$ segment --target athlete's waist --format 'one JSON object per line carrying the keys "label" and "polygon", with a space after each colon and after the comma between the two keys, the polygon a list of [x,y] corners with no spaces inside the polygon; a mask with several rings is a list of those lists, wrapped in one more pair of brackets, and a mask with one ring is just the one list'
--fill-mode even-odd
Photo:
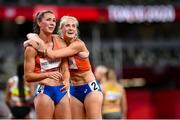
{"label": "athlete's waist", "polygon": [[85,81],[79,81],[77,82],[71,81],[71,84],[69,85],[74,86],[82,86],[90,83],[93,82],[93,81],[98,83],[98,81],[94,79],[93,80]]}
{"label": "athlete's waist", "polygon": [[94,78],[94,75],[92,71],[90,70],[86,71],[82,71],[84,72],[80,71],[82,72],[74,71],[70,71],[71,78],[72,77],[78,77],[76,76],[83,78],[87,77],[88,76],[93,76]]}
{"label": "athlete's waist", "polygon": [[54,86],[63,85],[63,81],[61,80],[57,80],[46,78],[48,79],[41,80],[43,81],[38,82],[38,84],[43,85]]}
{"label": "athlete's waist", "polygon": [[85,78],[77,77],[72,77],[71,80],[71,84],[76,86],[79,85],[83,85],[88,83],[96,79],[94,78],[96,77],[83,77]]}
{"label": "athlete's waist", "polygon": [[37,83],[39,84],[36,86],[41,86],[54,87],[59,87],[64,86],[62,84],[58,85],[51,85],[41,84]]}
{"label": "athlete's waist", "polygon": [[122,112],[121,111],[119,107],[117,108],[118,107],[112,108],[113,107],[109,108],[111,107],[106,108],[105,105],[103,109],[103,114],[106,113],[118,112]]}

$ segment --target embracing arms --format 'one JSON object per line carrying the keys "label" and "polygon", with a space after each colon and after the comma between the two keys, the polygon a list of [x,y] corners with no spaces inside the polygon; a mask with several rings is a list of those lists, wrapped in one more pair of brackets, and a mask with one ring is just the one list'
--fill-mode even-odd
{"label": "embracing arms", "polygon": [[48,57],[48,58],[53,59],[65,57],[69,57],[74,55],[80,52],[84,52],[84,51],[89,54],[87,49],[84,43],[80,40],[76,40],[66,47],[65,47],[61,49],[53,50],[46,48],[44,44],[40,38],[35,34],[33,33],[31,33],[27,35],[27,36],[29,40],[24,42],[24,47],[26,47],[30,45],[34,47],[34,48],[39,51],[38,52],[42,53]]}

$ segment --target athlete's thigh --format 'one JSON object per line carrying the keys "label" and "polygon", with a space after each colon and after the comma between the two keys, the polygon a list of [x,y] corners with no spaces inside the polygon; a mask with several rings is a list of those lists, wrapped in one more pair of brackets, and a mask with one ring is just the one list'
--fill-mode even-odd
{"label": "athlete's thigh", "polygon": [[72,119],[85,119],[85,111],[83,103],[76,98],[72,96],[70,96],[70,101],[71,109]]}
{"label": "athlete's thigh", "polygon": [[55,107],[55,111],[54,118],[57,119],[71,119],[71,113],[70,104],[70,100],[68,94],[66,94]]}
{"label": "athlete's thigh", "polygon": [[49,96],[48,96],[44,94],[41,93],[39,94],[35,97],[34,101],[36,116],[37,119],[42,119],[44,118],[49,119],[53,118],[54,110],[54,103]]}
{"label": "athlete's thigh", "polygon": [[102,117],[102,111],[101,113],[102,105],[103,97],[102,92],[98,91],[94,91],[90,93],[86,96],[84,103],[84,104],[86,111],[86,118],[91,119],[101,119]]}

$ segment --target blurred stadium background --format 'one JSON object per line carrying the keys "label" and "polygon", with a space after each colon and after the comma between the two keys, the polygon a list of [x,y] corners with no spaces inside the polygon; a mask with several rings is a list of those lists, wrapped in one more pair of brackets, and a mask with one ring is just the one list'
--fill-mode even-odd
{"label": "blurred stadium background", "polygon": [[[33,14],[39,10],[46,9],[53,10],[59,20],[62,15],[72,15],[78,18],[80,22],[80,37],[86,42],[91,53],[90,58],[94,68],[98,65],[105,65],[116,70],[116,72],[120,81],[126,88],[128,104],[128,118],[148,118],[158,118],[162,119],[175,118],[180,118],[180,97],[179,93],[180,83],[180,21],[180,0],[0,0],[0,71],[0,79],[1,97],[0,107],[4,107],[3,96],[7,79],[16,73],[16,64],[23,61],[23,49],[22,44],[25,39],[26,41],[26,34],[32,31]],[[5,109],[0,109],[0,118],[6,118],[7,116]]]}

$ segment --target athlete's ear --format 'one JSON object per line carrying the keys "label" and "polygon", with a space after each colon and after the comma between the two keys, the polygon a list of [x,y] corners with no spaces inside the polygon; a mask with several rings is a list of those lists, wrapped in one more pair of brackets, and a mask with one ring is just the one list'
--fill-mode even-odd
{"label": "athlete's ear", "polygon": [[76,37],[78,37],[78,31],[76,31],[75,36]]}
{"label": "athlete's ear", "polygon": [[75,38],[77,38],[78,34],[79,33],[75,33]]}
{"label": "athlete's ear", "polygon": [[37,21],[37,24],[40,28],[41,24],[41,21]]}
{"label": "athlete's ear", "polygon": [[78,37],[80,32],[79,29],[77,29],[76,34],[77,38]]}

